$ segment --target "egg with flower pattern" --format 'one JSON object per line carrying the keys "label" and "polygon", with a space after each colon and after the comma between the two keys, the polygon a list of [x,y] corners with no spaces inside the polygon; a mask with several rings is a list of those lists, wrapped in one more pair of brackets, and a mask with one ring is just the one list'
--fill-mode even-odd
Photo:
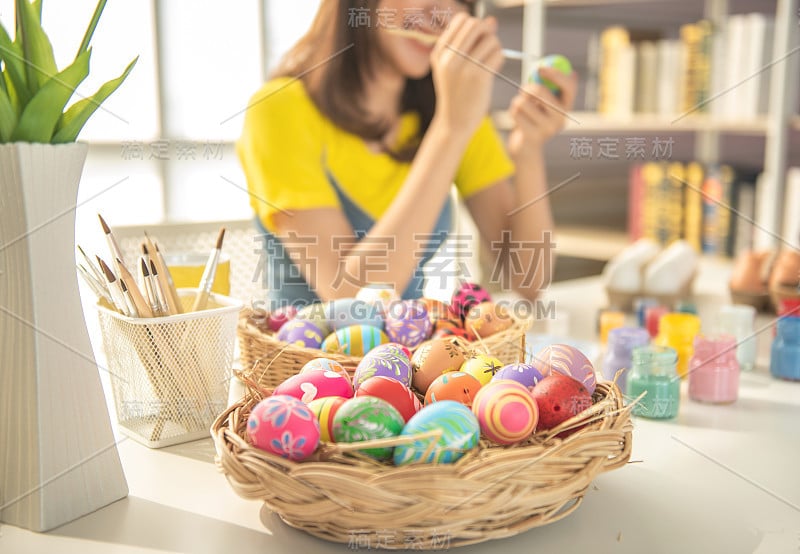
{"label": "egg with flower pattern", "polygon": [[320,428],[317,418],[305,404],[296,398],[282,395],[274,395],[260,401],[250,412],[247,423],[247,433],[252,444],[262,450],[292,460],[298,461],[308,458],[317,448],[320,438]]}
{"label": "egg with flower pattern", "polygon": [[540,373],[546,377],[554,373],[559,373],[575,379],[585,387],[591,395],[595,392],[596,384],[596,375],[592,364],[586,356],[577,348],[563,344],[554,344],[543,348],[542,350],[535,354],[531,363]]}
{"label": "egg with flower pattern", "polygon": [[414,353],[411,362],[413,374],[412,379],[412,385],[418,392],[425,393],[432,382],[443,373],[457,371],[465,361],[467,353],[457,340],[452,338],[438,338],[426,342],[420,345]]}
{"label": "egg with flower pattern", "polygon": [[386,315],[385,324],[385,330],[390,341],[413,348],[428,338],[431,333],[432,325],[425,304],[417,300],[406,301],[394,303]]}
{"label": "egg with flower pattern", "polygon": [[323,341],[323,336],[321,331],[317,325],[310,321],[306,320],[293,319],[284,324],[277,333],[277,339],[296,346],[314,349],[318,349]]}
{"label": "egg with flower pattern", "polygon": [[[333,436],[335,442],[351,443],[398,436],[404,427],[404,419],[397,409],[383,399],[369,396],[363,396],[347,400],[339,409],[334,417]],[[378,448],[367,448],[359,451],[367,455],[380,460],[389,459],[392,455],[393,447],[382,447]]]}
{"label": "egg with flower pattern", "polygon": [[394,343],[387,343],[376,347],[369,351],[357,365],[353,381],[356,391],[367,380],[376,376],[381,376],[394,379],[407,386],[411,386],[412,374],[411,364],[408,354],[408,350],[401,345]]}
{"label": "egg with flower pattern", "polygon": [[400,436],[415,436],[434,431],[440,432],[440,437],[418,438],[410,443],[398,445],[394,451],[394,463],[399,466],[414,463],[455,463],[478,444],[480,436],[479,422],[469,408],[460,403],[449,400],[444,400],[426,406],[408,421]]}

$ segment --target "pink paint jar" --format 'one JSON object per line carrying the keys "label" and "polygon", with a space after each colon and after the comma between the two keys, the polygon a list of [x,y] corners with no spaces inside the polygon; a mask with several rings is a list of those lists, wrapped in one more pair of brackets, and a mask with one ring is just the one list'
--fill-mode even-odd
{"label": "pink paint jar", "polygon": [[702,336],[696,337],[694,344],[694,353],[689,364],[689,396],[691,400],[701,402],[722,404],[735,402],[738,397],[738,393],[740,369],[737,357],[737,342],[733,335],[724,335]]}

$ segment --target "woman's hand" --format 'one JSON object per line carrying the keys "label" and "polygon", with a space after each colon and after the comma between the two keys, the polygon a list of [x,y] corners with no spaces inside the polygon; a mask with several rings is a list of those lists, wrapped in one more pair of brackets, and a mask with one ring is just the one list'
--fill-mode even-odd
{"label": "woman's hand", "polygon": [[502,48],[496,33],[498,24],[494,18],[478,19],[463,13],[457,13],[437,42],[431,54],[432,73],[436,94],[436,111],[434,119],[445,124],[451,132],[465,133],[470,138],[489,109],[494,77],[503,64]]}
{"label": "woman's hand", "polygon": [[545,67],[538,69],[541,76],[557,84],[562,92],[558,97],[543,85],[532,83],[526,84],[512,101],[509,109],[514,125],[508,144],[510,154],[515,159],[534,148],[540,148],[548,140],[563,129],[566,119],[566,113],[573,107],[577,85],[577,76],[574,71],[569,75],[565,75],[556,69]]}

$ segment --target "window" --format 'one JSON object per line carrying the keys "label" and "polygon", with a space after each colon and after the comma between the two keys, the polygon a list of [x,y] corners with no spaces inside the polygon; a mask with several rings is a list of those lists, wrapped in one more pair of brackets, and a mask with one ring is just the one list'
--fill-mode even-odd
{"label": "window", "polygon": [[[76,230],[78,242],[89,247],[98,240],[96,213],[102,213],[111,225],[153,224],[158,222],[248,218],[251,214],[244,179],[234,152],[234,142],[240,134],[247,102],[263,81],[269,70],[308,27],[320,0],[235,0],[153,0],[132,2],[108,2],[94,37],[90,77],[79,87],[72,101],[91,94],[104,82],[119,75],[130,60],[139,55],[138,64],[121,88],[111,96],[85,127],[79,139],[91,144],[80,188]],[[51,39],[60,69],[72,61],[97,0],[44,1],[43,25]],[[14,27],[14,0],[0,0],[0,20],[11,33]]]}

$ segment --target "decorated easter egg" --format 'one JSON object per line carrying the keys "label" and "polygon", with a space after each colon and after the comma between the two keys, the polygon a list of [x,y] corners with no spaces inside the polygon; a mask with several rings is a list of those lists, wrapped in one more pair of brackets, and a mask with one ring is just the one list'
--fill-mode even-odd
{"label": "decorated easter egg", "polygon": [[324,341],[321,348],[324,352],[333,353],[341,353],[354,356],[363,356],[372,349],[381,344],[387,343],[388,339],[383,331],[379,328],[367,325],[355,325],[338,330],[328,336]]}
{"label": "decorated easter egg", "polygon": [[411,364],[407,349],[397,343],[389,343],[378,346],[367,353],[358,364],[354,376],[354,387],[357,391],[366,380],[376,376],[384,376],[398,381],[406,386],[410,386],[412,375]]}
{"label": "decorated easter egg", "polygon": [[323,341],[323,336],[321,331],[315,323],[305,320],[294,319],[288,322],[281,327],[277,334],[277,338],[282,341],[288,343],[301,347],[318,349]]}
{"label": "decorated easter egg", "polygon": [[385,330],[390,341],[412,348],[429,338],[432,327],[425,305],[421,302],[414,300],[394,303],[386,315]]}
{"label": "decorated easter egg", "polygon": [[408,422],[402,432],[401,436],[411,436],[434,431],[442,431],[441,437],[420,438],[410,443],[396,446],[394,452],[394,463],[399,466],[416,462],[423,463],[454,463],[479,443],[480,429],[476,418],[469,408],[457,402],[444,400],[425,407]]}
{"label": "decorated easter egg", "polygon": [[533,365],[522,363],[517,363],[504,366],[493,376],[493,380],[512,380],[520,383],[530,390],[532,390],[536,384],[542,380],[545,376]]}
{"label": "decorated easter egg", "polygon": [[[551,429],[592,406],[592,396],[584,386],[578,381],[560,373],[553,373],[541,381],[534,389],[532,394],[537,403],[539,411],[539,429],[544,430]],[[565,437],[578,429],[572,429],[558,434]]]}
{"label": "decorated easter egg", "polygon": [[292,305],[289,305],[278,308],[271,312],[267,318],[267,326],[271,331],[276,332],[286,323],[294,318],[298,311],[296,307]]}
{"label": "decorated easter egg", "polygon": [[536,354],[531,362],[539,371],[542,375],[547,376],[553,373],[560,373],[575,379],[584,385],[590,394],[594,392],[596,385],[596,375],[592,364],[580,350],[571,346],[562,344],[555,344],[544,348]]}
{"label": "decorated easter egg", "polygon": [[320,441],[333,442],[333,437],[332,433],[334,417],[338,410],[347,400],[347,398],[342,397],[328,396],[330,397],[318,398],[308,403],[308,407],[317,418],[320,428]]}
{"label": "decorated easter egg", "polygon": [[483,302],[470,308],[464,322],[464,327],[470,336],[476,337],[485,338],[505,330],[512,326],[513,321],[507,309],[501,305],[494,304],[493,302]]}
{"label": "decorated easter egg", "polygon": [[[334,417],[333,436],[335,442],[350,443],[398,436],[404,427],[404,419],[397,409],[383,399],[369,396],[361,396],[346,401],[339,409]],[[389,459],[392,455],[393,447],[363,449],[359,451],[377,459]]]}
{"label": "decorated easter egg", "polygon": [[335,371],[317,370],[297,374],[287,379],[275,388],[274,394],[291,396],[299,399],[307,403],[318,398],[333,396],[338,396],[349,398],[353,397],[353,390],[349,380]]}
{"label": "decorated easter egg", "polygon": [[458,370],[466,359],[466,352],[456,339],[450,338],[438,338],[426,342],[420,345],[414,353],[411,362],[413,373],[412,378],[412,385],[418,392],[425,393],[432,382],[441,374]]}
{"label": "decorated easter egg", "polygon": [[260,449],[293,460],[298,461],[308,458],[317,448],[320,438],[320,428],[317,418],[305,404],[296,398],[282,395],[273,395],[261,401],[252,409],[247,422],[247,433],[253,445]]}
{"label": "decorated easter egg", "polygon": [[463,322],[452,314],[448,314],[438,318],[433,322],[433,333],[444,329],[463,329]]}
{"label": "decorated easter egg", "polygon": [[530,82],[534,82],[543,85],[556,95],[560,95],[560,89],[558,85],[552,81],[540,76],[538,69],[542,67],[550,67],[558,70],[565,75],[570,75],[573,70],[569,59],[562,55],[548,55],[538,61],[529,79]]}
{"label": "decorated easter egg", "polygon": [[425,401],[425,405],[445,400],[452,400],[470,407],[476,394],[481,387],[480,383],[474,376],[458,371],[443,374],[438,377],[431,383],[426,392]]}
{"label": "decorated easter egg", "polygon": [[419,301],[425,305],[428,315],[432,323],[435,324],[437,320],[451,318],[452,316],[448,305],[441,301],[424,297],[417,301]]}
{"label": "decorated easter egg", "polygon": [[381,314],[384,315],[388,312],[393,303],[400,301],[400,297],[396,291],[391,285],[385,284],[370,284],[361,288],[356,295],[357,300],[366,302],[377,306]]}
{"label": "decorated easter egg", "polygon": [[471,375],[480,382],[482,386],[491,381],[494,376],[504,365],[499,359],[482,354],[480,354],[466,360],[461,366],[460,371]]}
{"label": "decorated easter egg", "polygon": [[470,309],[474,306],[483,302],[487,302],[491,301],[490,295],[484,288],[477,284],[471,283],[462,283],[453,295],[450,304],[450,312],[458,319],[463,321]]}
{"label": "decorated easter egg", "polygon": [[539,417],[537,404],[529,390],[521,384],[515,381],[494,380],[479,390],[474,400],[472,410],[477,418],[482,432],[490,440],[499,444],[507,445],[519,442],[530,436],[535,430]]}
{"label": "decorated easter egg", "polygon": [[298,310],[298,311],[293,320],[301,320],[310,321],[318,327],[324,337],[330,334],[332,330],[328,321],[325,311],[325,306],[321,303],[313,303]]}
{"label": "decorated easter egg", "polygon": [[368,379],[361,384],[355,394],[356,397],[365,396],[370,396],[383,399],[396,408],[406,422],[421,409],[422,405],[416,395],[405,385],[398,380],[383,376],[376,376]]}
{"label": "decorated easter egg", "polygon": [[312,371],[322,370],[334,372],[344,377],[348,382],[352,384],[352,379],[350,373],[338,361],[328,358],[314,358],[305,364],[301,369],[300,374],[306,373]]}
{"label": "decorated easter egg", "polygon": [[367,325],[382,329],[384,324],[383,317],[380,310],[376,304],[352,298],[336,299],[323,305],[326,317],[333,331],[357,325]]}

